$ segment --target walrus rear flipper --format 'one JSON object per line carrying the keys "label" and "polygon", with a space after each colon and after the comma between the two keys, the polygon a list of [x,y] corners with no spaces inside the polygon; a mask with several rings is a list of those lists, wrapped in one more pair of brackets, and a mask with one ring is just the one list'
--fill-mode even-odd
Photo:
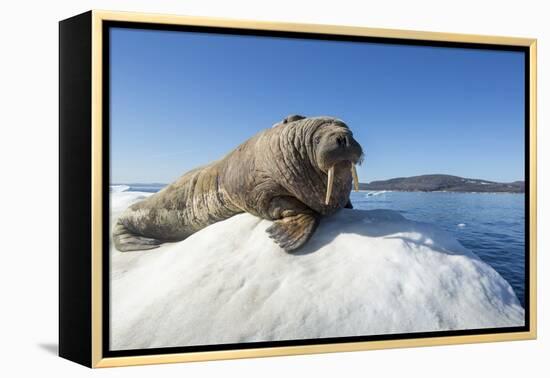
{"label": "walrus rear flipper", "polygon": [[124,226],[119,220],[115,225],[112,233],[115,246],[118,250],[122,252],[142,250],[147,250],[151,249],[158,248],[162,242],[156,239],[152,238],[148,238],[143,236],[137,235],[133,233]]}

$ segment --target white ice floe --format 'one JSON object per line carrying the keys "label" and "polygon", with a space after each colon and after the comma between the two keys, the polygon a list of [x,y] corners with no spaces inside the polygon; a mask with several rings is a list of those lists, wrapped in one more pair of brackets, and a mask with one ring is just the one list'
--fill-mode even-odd
{"label": "white ice floe", "polygon": [[111,192],[111,202],[110,206],[111,212],[111,216],[117,215],[117,216],[121,213],[128,207],[134,203],[140,201],[153,194],[154,193],[142,192],[132,192],[123,191],[119,192]]}
{"label": "white ice floe", "polygon": [[367,197],[372,196],[376,196],[384,194],[389,192],[391,192],[386,190],[383,190],[379,191],[367,191],[366,195]]}
{"label": "white ice floe", "polygon": [[110,188],[110,192],[122,192],[126,191],[130,189],[130,186],[126,185],[111,185]]}
{"label": "white ice floe", "polygon": [[[524,325],[524,311],[510,286],[496,271],[458,243],[453,237],[429,224],[409,221],[394,211],[384,210],[365,211],[344,209],[332,217],[323,219],[316,233],[303,250],[291,256],[275,245],[264,232],[271,223],[248,214],[242,214],[212,225],[181,242],[166,244],[156,250],[120,253],[111,246],[111,348],[118,350],[126,349],[282,340],[516,326]],[[130,204],[150,194],[143,193],[116,192],[111,194],[113,219]]]}

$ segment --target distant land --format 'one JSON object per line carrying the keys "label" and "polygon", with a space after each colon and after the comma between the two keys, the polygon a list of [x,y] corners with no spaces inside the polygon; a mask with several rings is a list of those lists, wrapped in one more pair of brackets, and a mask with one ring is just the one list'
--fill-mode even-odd
{"label": "distant land", "polygon": [[[460,192],[482,192],[493,193],[497,192],[506,193],[525,193],[525,185],[524,181],[518,181],[507,183],[501,183],[488,180],[464,178],[456,176],[441,174],[429,174],[417,176],[394,178],[386,180],[379,180],[368,183],[359,183],[359,190],[380,191],[380,190],[403,191],[411,191],[432,192],[437,191]],[[155,192],[168,184],[162,183],[113,183],[110,185],[121,186],[130,186],[126,190],[151,192]]]}
{"label": "distant land", "polygon": [[431,174],[418,176],[394,178],[386,180],[374,181],[367,183],[359,183],[360,190],[381,190],[404,191],[415,191],[430,192],[437,191],[460,192],[488,192],[525,193],[525,185],[524,181],[517,181],[509,183],[500,183],[487,180],[464,178],[456,176],[440,174]]}

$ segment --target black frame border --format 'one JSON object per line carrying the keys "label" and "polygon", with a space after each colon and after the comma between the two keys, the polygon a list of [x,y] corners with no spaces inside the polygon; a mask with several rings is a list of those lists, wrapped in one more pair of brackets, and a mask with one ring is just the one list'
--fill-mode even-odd
{"label": "black frame border", "polygon": [[[179,25],[125,21],[102,21],[102,95],[102,122],[103,126],[102,141],[102,200],[103,233],[102,248],[103,257],[102,272],[102,353],[102,358],[219,351],[312,345],[323,345],[375,341],[495,334],[518,332],[529,332],[531,328],[530,273],[530,188],[530,128],[530,92],[531,88],[530,75],[530,47],[524,46],[442,41],[418,40],[402,38],[375,37],[299,32],[277,31],[204,26]],[[524,56],[524,67],[525,77],[524,84],[525,154],[524,158],[525,164],[524,180],[525,184],[525,275],[525,325],[521,327],[510,327],[410,333],[311,339],[289,340],[243,343],[204,345],[124,350],[110,350],[110,260],[109,256],[110,214],[109,190],[110,178],[110,28],[120,28],[165,31],[188,32],[264,37],[270,37],[366,43],[472,49],[522,52]]]}

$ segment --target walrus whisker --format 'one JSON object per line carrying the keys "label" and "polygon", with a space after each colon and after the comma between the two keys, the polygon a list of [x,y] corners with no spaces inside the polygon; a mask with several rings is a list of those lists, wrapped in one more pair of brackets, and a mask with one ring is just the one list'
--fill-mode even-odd
{"label": "walrus whisker", "polygon": [[331,166],[328,171],[327,189],[325,203],[327,206],[329,203],[332,192],[334,177],[334,166]]}
{"label": "walrus whisker", "polygon": [[355,164],[352,163],[351,166],[352,177],[353,177],[354,188],[356,192],[359,191],[359,182],[357,173],[356,169]]}

